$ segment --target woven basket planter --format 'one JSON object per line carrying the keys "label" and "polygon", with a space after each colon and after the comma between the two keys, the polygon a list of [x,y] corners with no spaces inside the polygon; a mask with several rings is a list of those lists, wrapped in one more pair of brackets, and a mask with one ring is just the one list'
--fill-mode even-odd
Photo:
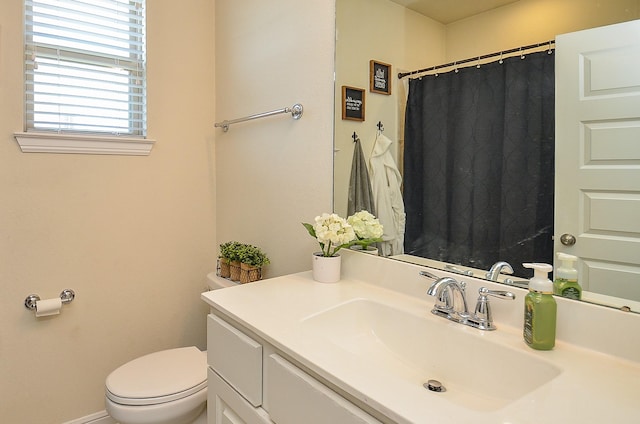
{"label": "woven basket planter", "polygon": [[243,283],[248,283],[260,280],[262,277],[262,268],[257,266],[253,266],[242,263],[241,266],[240,283],[245,284]]}
{"label": "woven basket planter", "polygon": [[233,281],[240,281],[241,268],[240,265],[241,265],[239,261],[231,261],[230,264],[230,279]]}
{"label": "woven basket planter", "polygon": [[219,262],[220,276],[224,278],[230,278],[230,262],[228,259],[224,258],[219,258]]}

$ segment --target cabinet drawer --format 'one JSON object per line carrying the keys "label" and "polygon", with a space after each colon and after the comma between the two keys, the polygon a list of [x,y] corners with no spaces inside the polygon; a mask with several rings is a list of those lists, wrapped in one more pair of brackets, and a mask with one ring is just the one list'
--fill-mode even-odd
{"label": "cabinet drawer", "polygon": [[278,424],[338,424],[380,424],[380,422],[309,375],[277,354],[273,354],[268,357],[267,364],[268,378],[266,382],[266,387],[269,404],[269,413],[272,420]]}
{"label": "cabinet drawer", "polygon": [[207,322],[207,349],[208,364],[225,380],[254,406],[260,406],[262,402],[262,346],[252,339],[226,322],[210,313]]}
{"label": "cabinet drawer", "polygon": [[220,377],[216,372],[209,368],[208,371],[208,391],[207,408],[208,424],[273,424],[269,418],[268,414],[261,408],[254,407],[249,403]]}

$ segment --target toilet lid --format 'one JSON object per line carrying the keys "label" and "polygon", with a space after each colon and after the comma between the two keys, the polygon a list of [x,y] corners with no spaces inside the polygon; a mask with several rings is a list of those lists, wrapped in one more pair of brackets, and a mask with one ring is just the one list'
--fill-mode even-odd
{"label": "toilet lid", "polygon": [[168,402],[186,397],[207,387],[207,362],[206,353],[193,346],[189,347],[166,350],[146,355],[131,361],[114,370],[106,379],[106,393],[108,398],[117,403],[128,405],[148,405]]}

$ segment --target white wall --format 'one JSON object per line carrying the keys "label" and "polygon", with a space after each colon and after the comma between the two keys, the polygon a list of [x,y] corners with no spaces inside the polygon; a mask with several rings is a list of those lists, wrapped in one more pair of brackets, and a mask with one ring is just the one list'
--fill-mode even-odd
{"label": "white wall", "polygon": [[[205,287],[204,276],[215,267],[215,196],[213,166],[214,72],[214,0],[190,0],[189,5],[171,0],[148,1],[148,132],[157,142],[149,157],[138,157],[21,153],[12,133],[23,128],[22,63],[22,0],[3,0],[0,4],[0,397],[0,422],[16,424],[57,424],[103,410],[104,380],[109,372],[124,362],[155,350],[193,344],[205,348],[205,307],[199,296]],[[57,296],[63,288],[73,288],[78,296],[59,316],[37,319],[23,305],[25,297],[34,292],[46,298]]]}
{"label": "white wall", "polygon": [[229,120],[302,103],[305,114],[296,122],[288,115],[280,115],[233,125],[226,134],[220,129],[216,130],[217,244],[232,240],[249,243],[262,247],[273,263],[266,269],[266,276],[270,277],[310,269],[312,252],[318,250],[317,243],[306,232],[301,223],[311,221],[318,214],[332,211],[333,157],[333,129],[334,1],[260,0],[217,0],[215,29],[216,47],[216,121]]}

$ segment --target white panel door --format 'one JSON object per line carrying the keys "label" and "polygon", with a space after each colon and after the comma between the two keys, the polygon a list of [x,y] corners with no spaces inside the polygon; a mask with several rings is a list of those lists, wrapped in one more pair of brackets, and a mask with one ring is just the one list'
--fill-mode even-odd
{"label": "white panel door", "polygon": [[[578,256],[580,281],[584,289],[593,292],[640,301],[640,20],[557,36],[556,42],[556,127],[555,250]],[[560,240],[563,234],[572,234],[577,242],[571,246],[563,245]]]}

